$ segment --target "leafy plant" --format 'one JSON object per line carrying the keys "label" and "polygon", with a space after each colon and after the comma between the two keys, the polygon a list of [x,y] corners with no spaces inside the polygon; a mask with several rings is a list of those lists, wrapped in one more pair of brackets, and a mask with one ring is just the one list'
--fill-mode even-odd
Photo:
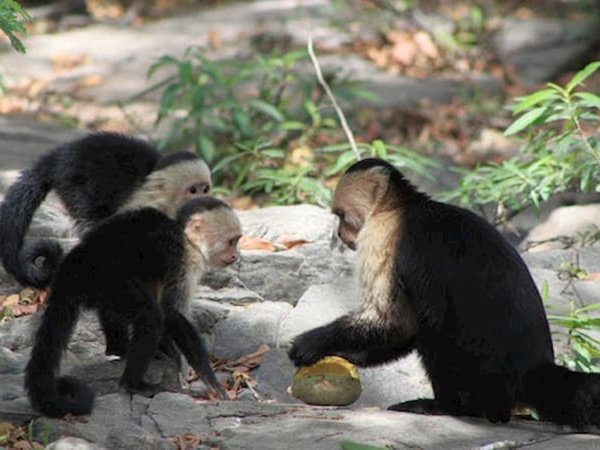
{"label": "leafy plant", "polygon": [[[600,303],[583,306],[578,306],[575,298],[569,298],[570,309],[568,315],[554,314],[547,314],[549,323],[556,325],[559,329],[554,333],[565,339],[567,350],[557,355],[557,359],[560,364],[577,371],[584,372],[600,372],[600,341],[589,333],[600,333],[600,318],[597,313],[600,309]],[[576,264],[564,261],[559,270],[559,278],[568,280],[570,284],[575,280],[587,279],[587,273]],[[549,295],[548,283],[544,281],[541,291],[541,296],[547,308],[552,309],[547,303]],[[560,295],[566,296],[564,290]]]}
{"label": "leafy plant", "polygon": [[[328,204],[331,194],[327,181],[356,160],[348,144],[331,146],[327,144],[343,136],[331,111],[324,107],[326,98],[311,71],[303,70],[298,66],[308,58],[306,50],[295,51],[282,55],[260,55],[245,61],[234,60],[210,61],[198,48],[190,48],[181,59],[165,55],[150,68],[149,77],[164,68],[175,69],[176,74],[167,80],[162,93],[157,121],[169,120],[170,127],[160,146],[178,148],[192,146],[210,164],[217,183],[222,189],[233,189],[245,194],[266,194],[271,202],[282,204],[305,202]],[[401,147],[387,146],[382,142],[377,141],[371,144],[361,144],[361,153],[382,156],[423,173],[434,164],[425,158]],[[332,78],[327,81],[340,99],[374,98],[351,81]]]}
{"label": "leafy plant", "polygon": [[513,108],[513,113],[519,117],[504,131],[507,136],[519,134],[523,140],[522,153],[499,164],[484,164],[471,171],[462,170],[463,177],[458,188],[441,196],[445,200],[455,200],[466,206],[477,207],[492,203],[497,205],[494,221],[498,223],[506,221],[528,206],[538,209],[541,202],[558,193],[569,190],[600,191],[600,146],[597,133],[600,123],[600,96],[593,93],[578,90],[586,79],[600,69],[600,61],[590,64],[575,74],[565,87],[550,83],[543,89],[521,98]]}
{"label": "leafy plant", "polygon": [[12,46],[18,53],[25,53],[25,47],[17,35],[19,33],[26,34],[24,22],[31,20],[31,19],[27,12],[14,0],[2,0],[0,3],[0,28],[9,38]]}

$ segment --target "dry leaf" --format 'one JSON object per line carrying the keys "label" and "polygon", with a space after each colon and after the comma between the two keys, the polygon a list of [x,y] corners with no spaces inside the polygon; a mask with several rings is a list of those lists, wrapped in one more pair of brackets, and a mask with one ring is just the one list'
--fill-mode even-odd
{"label": "dry leaf", "polygon": [[11,308],[16,305],[18,305],[20,297],[19,294],[12,294],[8,296],[7,296],[4,301],[2,305],[5,307],[11,307]]}
{"label": "dry leaf", "polygon": [[296,239],[294,240],[286,240],[281,242],[280,244],[286,248],[288,250],[300,247],[307,243],[311,242],[306,240],[300,239]]}
{"label": "dry leaf", "polygon": [[591,272],[593,273],[588,273],[585,279],[585,281],[597,282],[600,281],[600,272]]}
{"label": "dry leaf", "polygon": [[18,317],[23,315],[27,315],[35,313],[37,310],[38,305],[36,305],[15,304],[17,305],[13,305],[10,309],[12,310],[14,317]]}
{"label": "dry leaf", "polygon": [[239,245],[240,249],[245,250],[261,250],[273,252],[277,251],[275,244],[270,241],[263,239],[244,236],[240,240]]}
{"label": "dry leaf", "polygon": [[208,43],[212,50],[219,50],[223,48],[223,40],[221,36],[217,31],[212,30],[208,32]]}

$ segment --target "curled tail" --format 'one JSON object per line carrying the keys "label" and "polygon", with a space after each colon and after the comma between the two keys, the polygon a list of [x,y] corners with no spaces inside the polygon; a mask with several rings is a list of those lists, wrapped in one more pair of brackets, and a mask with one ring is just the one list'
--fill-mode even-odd
{"label": "curled tail", "polygon": [[595,426],[600,428],[600,374],[573,372],[566,368],[552,364],[548,364],[528,372],[523,379],[523,391],[522,400],[535,407],[541,419],[551,421],[563,425],[569,425],[582,430]]}
{"label": "curled tail", "polygon": [[62,249],[56,241],[46,240],[40,240],[23,248],[23,241],[32,219],[34,213],[53,186],[53,177],[56,170],[56,151],[52,151],[39,158],[30,169],[23,172],[17,181],[10,186],[0,207],[0,256],[5,269],[22,285],[42,288],[47,286],[62,256]]}
{"label": "curled tail", "polygon": [[30,358],[25,370],[25,387],[33,408],[45,415],[53,417],[61,417],[68,413],[76,415],[89,414],[93,408],[94,394],[90,387],[72,377],[65,376],[57,377],[63,352],[66,347],[79,314],[79,307],[75,299],[68,297],[58,297],[51,293],[39,327],[35,335],[35,339]]}

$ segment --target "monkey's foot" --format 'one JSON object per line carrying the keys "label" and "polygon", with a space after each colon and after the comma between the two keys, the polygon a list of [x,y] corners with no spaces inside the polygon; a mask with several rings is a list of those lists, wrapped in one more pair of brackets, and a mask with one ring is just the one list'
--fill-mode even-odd
{"label": "monkey's foot", "polygon": [[142,381],[133,385],[131,384],[121,383],[124,389],[128,392],[132,394],[138,394],[147,397],[152,397],[159,393],[164,391],[165,389],[158,384],[147,383]]}

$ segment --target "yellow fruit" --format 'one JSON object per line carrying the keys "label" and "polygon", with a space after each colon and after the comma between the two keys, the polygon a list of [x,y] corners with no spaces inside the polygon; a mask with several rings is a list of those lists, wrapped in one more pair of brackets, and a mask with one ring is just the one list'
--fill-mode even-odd
{"label": "yellow fruit", "polygon": [[309,404],[327,406],[344,406],[355,402],[360,396],[362,389],[358,372],[355,366],[347,360],[337,356],[329,356],[322,359],[313,365],[299,368],[294,375],[291,390],[293,396]]}

